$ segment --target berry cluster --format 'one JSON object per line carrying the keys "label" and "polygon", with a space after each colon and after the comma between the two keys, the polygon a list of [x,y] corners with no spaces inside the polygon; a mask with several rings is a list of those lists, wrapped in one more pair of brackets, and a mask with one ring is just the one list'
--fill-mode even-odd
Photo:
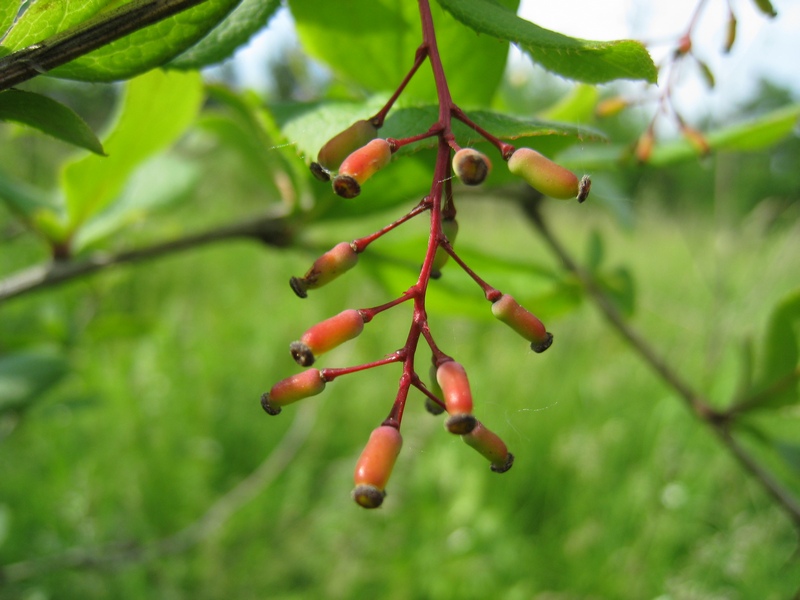
{"label": "berry cluster", "polygon": [[[426,407],[432,414],[448,413],[445,428],[482,454],[495,472],[502,473],[511,468],[514,458],[503,441],[474,416],[472,395],[466,369],[438,347],[429,328],[425,305],[427,287],[451,258],[482,288],[494,315],[526,339],[537,354],[549,348],[554,338],[541,321],[509,295],[489,285],[465,264],[453,248],[458,228],[452,186],[453,174],[465,185],[480,185],[490,173],[492,166],[488,157],[476,149],[459,147],[450,127],[453,118],[465,123],[498,149],[509,170],[546,195],[561,199],[576,198],[581,202],[587,198],[591,184],[587,175],[580,179],[571,172],[530,148],[515,148],[480,128],[451,100],[435,40],[435,34],[427,0],[419,0],[423,37],[414,65],[387,104],[374,117],[356,122],[324,144],[310,170],[320,180],[330,182],[336,195],[349,199],[358,196],[368,179],[388,165],[399,148],[432,137],[438,138],[438,150],[430,192],[407,214],[373,234],[348,242],[341,242],[318,258],[303,277],[292,277],[290,286],[303,299],[310,290],[320,288],[355,266],[368,245],[390,231],[422,213],[430,213],[430,232],[427,251],[416,283],[396,299],[378,306],[344,311],[309,328],[290,348],[296,363],[309,369],[280,381],[261,397],[264,411],[276,416],[285,405],[322,393],[327,383],[341,376],[392,363],[403,364],[396,398],[386,419],[372,433],[356,465],[353,499],[364,508],[380,507],[385,495],[385,488],[402,445],[400,426],[409,391],[412,386],[424,394]],[[312,368],[320,355],[359,335],[374,316],[407,301],[414,307],[410,331],[403,347],[377,361],[344,368]],[[376,137],[395,100],[425,59],[430,60],[437,86],[440,108],[439,120],[421,134],[401,139]],[[420,338],[424,339],[432,354],[428,383],[423,382],[415,367],[415,356]]]}

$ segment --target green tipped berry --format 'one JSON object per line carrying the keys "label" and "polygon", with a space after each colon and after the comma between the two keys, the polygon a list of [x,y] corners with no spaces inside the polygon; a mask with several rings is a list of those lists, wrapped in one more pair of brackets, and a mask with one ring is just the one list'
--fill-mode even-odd
{"label": "green tipped berry", "polygon": [[376,137],[378,131],[371,122],[366,120],[359,120],[329,140],[320,150],[317,157],[317,163],[325,169],[335,171],[350,154]]}
{"label": "green tipped berry", "polygon": [[317,356],[334,348],[345,342],[358,336],[363,331],[364,321],[362,313],[355,309],[348,309],[311,327],[301,336],[300,340],[292,343],[290,349],[294,359],[300,366],[311,366],[315,361]]}
{"label": "green tipped berry", "polygon": [[[444,395],[436,379],[436,368],[435,364],[432,364],[429,371],[430,381],[429,390],[435,395],[440,398]],[[439,415],[444,412],[445,409],[439,404],[435,402],[430,398],[426,396],[425,403],[425,409],[431,414],[435,416]]]}
{"label": "green tipped berry", "polygon": [[333,188],[337,195],[346,198],[353,198],[359,195],[362,184],[379,170],[390,163],[392,152],[391,145],[384,139],[379,138],[373,140],[349,155],[341,164],[338,174],[333,180]]}
{"label": "green tipped berry", "polygon": [[510,469],[513,464],[514,456],[509,452],[505,443],[494,433],[487,428],[479,421],[477,421],[472,431],[465,435],[461,436],[463,441],[483,455],[491,464],[491,470],[498,473],[502,473]]}
{"label": "green tipped berry", "polygon": [[508,160],[508,167],[510,172],[515,175],[520,176],[530,185],[542,193],[553,198],[564,199],[576,198],[580,190],[579,180],[575,174],[539,153],[529,148],[518,148]]}
{"label": "green tipped berry", "polygon": [[291,277],[290,284],[293,290],[299,297],[303,298],[307,297],[307,290],[322,287],[356,265],[358,261],[358,254],[351,243],[341,242],[318,258],[303,278]]}
{"label": "green tipped berry", "polygon": [[269,392],[262,395],[261,402],[263,408],[269,415],[278,415],[281,411],[281,407],[311,396],[321,393],[325,387],[325,380],[318,369],[309,369],[300,373],[284,379],[273,385]]}
{"label": "green tipped berry", "polygon": [[467,434],[474,426],[476,421],[472,415],[473,407],[473,400],[466,372],[460,363],[450,360],[439,365],[436,372],[436,380],[442,390],[446,410],[450,416],[445,424],[449,432],[456,434]]}
{"label": "green tipped berry", "polygon": [[381,505],[385,496],[385,488],[390,476],[402,446],[402,437],[398,429],[391,426],[383,425],[373,430],[368,441],[357,462],[354,475],[355,488],[352,493],[354,500],[364,508],[376,508]]}
{"label": "green tipped berry", "polygon": [[457,177],[466,185],[473,186],[481,184],[486,178],[491,170],[491,163],[487,156],[477,150],[470,148],[463,148],[455,153],[452,162],[452,168]]}
{"label": "green tipped berry", "polygon": [[[450,256],[441,246],[438,247],[432,264],[431,273],[431,277],[438,279],[441,275],[441,270],[448,260]],[[444,219],[442,222],[442,229],[445,236],[452,246],[455,242],[459,228],[457,220],[453,218],[451,219]]]}
{"label": "green tipped berry", "polygon": [[552,345],[553,335],[547,331],[543,323],[534,315],[521,306],[510,294],[504,294],[492,304],[492,313],[497,318],[508,325],[523,337],[531,342],[531,347],[535,352],[541,353]]}

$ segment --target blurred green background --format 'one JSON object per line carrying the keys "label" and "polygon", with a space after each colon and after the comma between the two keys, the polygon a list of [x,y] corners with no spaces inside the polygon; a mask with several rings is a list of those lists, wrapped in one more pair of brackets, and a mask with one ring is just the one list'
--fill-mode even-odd
{"label": "blurred green background", "polygon": [[[296,371],[287,346],[309,326],[346,308],[379,305],[412,283],[424,252],[425,223],[411,223],[379,241],[350,274],[302,301],[289,290],[288,278],[305,272],[315,256],[335,243],[372,232],[403,213],[399,210],[323,224],[304,233],[305,248],[277,249],[247,241],[226,242],[93,275],[0,304],[0,354],[23,355],[18,368],[40,369],[41,379],[21,404],[0,407],[0,598],[59,598],[485,598],[563,600],[575,598],[782,599],[792,597],[800,585],[796,531],[789,520],[675,396],[605,324],[510,201],[471,194],[459,202],[459,249],[479,257],[497,255],[518,269],[495,268],[489,283],[515,295],[543,299],[539,312],[555,335],[554,347],[540,357],[478,302],[449,307],[447,294],[431,301],[431,327],[440,346],[467,367],[480,419],[503,437],[516,457],[514,468],[502,477],[423,409],[422,395],[413,394],[403,423],[404,445],[381,510],[365,512],[349,499],[354,464],[370,432],[387,415],[400,372],[392,365],[335,380],[323,393],[268,418],[258,399],[274,382]],[[555,231],[576,255],[614,269],[624,267],[634,284],[632,322],[681,374],[721,407],[736,390],[743,339],[760,339],[773,306],[797,287],[800,259],[798,140],[794,135],[774,148],[751,154],[722,154],[661,169],[631,167],[600,186],[600,201],[582,206],[552,203],[543,208]],[[189,198],[134,224],[110,242],[110,249],[133,247],[259,214],[275,200],[233,150],[203,132],[192,132],[173,152],[200,165],[203,177]],[[6,170],[46,184],[55,163],[71,150],[43,137],[4,125],[0,129],[0,157]],[[358,339],[325,356],[322,366],[347,366],[377,359],[403,345],[411,312],[404,305],[377,317]],[[0,275],[5,276],[47,257],[46,249],[0,206]],[[58,88],[79,110],[103,123],[114,96],[113,87],[63,85]],[[747,445],[794,493],[800,493],[797,456],[784,461],[753,437]],[[798,443],[797,407],[754,418],[757,427]],[[436,287],[482,294],[451,264]],[[741,115],[760,114],[785,92],[767,87]],[[639,130],[641,123],[622,118],[608,126],[621,134]]]}

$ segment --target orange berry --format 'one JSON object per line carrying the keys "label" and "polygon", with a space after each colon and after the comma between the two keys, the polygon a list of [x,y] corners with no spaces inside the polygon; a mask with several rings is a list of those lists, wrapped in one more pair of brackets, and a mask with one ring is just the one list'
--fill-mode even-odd
{"label": "orange berry", "polygon": [[376,508],[381,505],[385,496],[385,488],[390,476],[402,446],[402,437],[398,429],[391,426],[383,425],[373,430],[367,443],[359,458],[355,468],[353,497],[357,503],[366,508]]}
{"label": "orange berry", "polygon": [[500,473],[504,472],[511,468],[514,458],[501,438],[487,428],[479,421],[477,421],[472,431],[467,434],[461,436],[463,441],[476,450],[491,462],[491,470]]}
{"label": "orange berry", "polygon": [[524,308],[509,294],[504,294],[492,304],[492,313],[497,318],[508,325],[523,337],[531,342],[531,347],[535,352],[541,353],[552,345],[553,335],[547,331],[543,323],[534,315]]}
{"label": "orange berry", "polygon": [[273,385],[269,392],[262,395],[261,403],[265,411],[273,416],[280,413],[282,407],[307,397],[313,396],[322,392],[325,387],[325,381],[319,369],[309,369],[300,373],[284,379]]}
{"label": "orange berry", "polygon": [[339,168],[339,173],[333,180],[333,187],[337,195],[346,198],[354,198],[360,194],[361,185],[379,170],[389,164],[392,154],[391,145],[385,139],[377,138],[347,156]]}
{"label": "orange berry", "polygon": [[297,295],[302,298],[307,297],[307,290],[322,287],[356,265],[358,261],[358,254],[354,249],[351,243],[341,242],[325,253],[316,260],[303,278],[292,277],[289,283]]}
{"label": "orange berry", "polygon": [[473,407],[473,400],[466,372],[461,364],[451,360],[441,364],[437,369],[436,374],[437,383],[441,387],[446,410],[450,416],[445,425],[450,433],[461,434],[468,433],[474,427],[475,419],[472,415]]}
{"label": "orange berry", "polygon": [[309,366],[314,363],[317,356],[334,348],[345,342],[358,336],[363,331],[364,321],[362,314],[357,309],[348,309],[311,327],[302,335],[300,340],[292,343],[290,347],[293,357],[297,363],[303,366]]}

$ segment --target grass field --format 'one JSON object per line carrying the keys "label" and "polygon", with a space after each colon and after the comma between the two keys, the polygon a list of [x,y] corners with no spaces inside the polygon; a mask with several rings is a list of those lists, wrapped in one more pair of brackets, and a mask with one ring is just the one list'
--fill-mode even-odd
{"label": "grass field", "polygon": [[[498,322],[451,317],[438,308],[430,314],[437,341],[468,368],[479,417],[505,439],[517,459],[513,469],[501,477],[422,409],[421,396],[411,399],[404,422],[404,446],[380,511],[363,511],[349,498],[354,463],[371,429],[386,417],[400,372],[392,366],[338,379],[321,395],[268,418],[259,408],[259,395],[277,380],[297,370],[286,348],[307,326],[340,310],[388,301],[385,289],[361,267],[306,301],[297,300],[285,282],[307,268],[311,254],[267,249],[245,242],[221,245],[105,273],[0,306],[0,340],[37,339],[66,350],[71,373],[5,430],[0,446],[0,563],[12,566],[0,582],[0,597],[28,599],[161,598],[298,599],[302,598],[705,599],[787,599],[800,587],[796,532],[782,512],[587,304],[548,321],[557,341],[548,353],[534,356],[517,336]],[[591,230],[603,233],[609,265],[627,264],[636,279],[637,309],[632,321],[685,377],[718,403],[735,389],[739,342],[746,335],[760,336],[772,305],[799,284],[800,240],[798,226],[766,232],[755,218],[722,230],[706,217],[678,218],[643,209],[633,231],[622,232],[593,207],[580,212],[558,206],[548,209],[554,228],[582,256]],[[476,201],[462,209],[460,242],[555,264],[521,219]],[[402,345],[410,314],[404,306],[375,320],[361,337],[326,356],[322,366],[341,366],[374,360]],[[219,529],[207,520],[199,537],[168,538],[197,521],[221,497]],[[4,274],[36,252],[21,240],[0,256]],[[320,234],[320,246],[373,230],[377,221]],[[64,553],[76,547],[96,558],[75,569]],[[228,494],[266,460],[265,469],[239,497]],[[800,477],[768,461],[797,493]],[[525,272],[494,285],[525,286]],[[52,563],[24,562],[37,557],[56,557]],[[796,419],[797,412],[772,419]]]}

